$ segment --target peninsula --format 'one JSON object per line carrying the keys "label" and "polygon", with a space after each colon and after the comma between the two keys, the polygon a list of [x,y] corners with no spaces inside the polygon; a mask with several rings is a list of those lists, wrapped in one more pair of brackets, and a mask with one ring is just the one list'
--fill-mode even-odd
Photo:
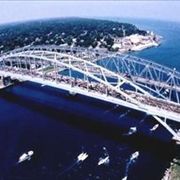
{"label": "peninsula", "polygon": [[49,45],[55,44],[56,45],[60,45],[76,47],[78,46],[88,48],[102,49],[112,51],[121,51],[119,52],[136,51],[141,50],[146,48],[159,45],[159,37],[152,32],[147,31],[138,29],[135,25],[124,23],[117,22],[106,20],[102,20],[82,18],[59,18],[55,19],[37,20],[32,21],[1,25],[0,28],[0,51],[1,53],[17,48],[29,45],[40,45],[44,44]]}

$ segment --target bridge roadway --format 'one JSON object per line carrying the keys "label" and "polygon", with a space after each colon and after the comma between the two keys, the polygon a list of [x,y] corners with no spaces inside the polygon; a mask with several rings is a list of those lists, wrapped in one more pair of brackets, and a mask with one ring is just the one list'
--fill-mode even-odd
{"label": "bridge roadway", "polygon": [[167,89],[172,90],[176,90],[180,92],[180,87],[178,86],[171,85],[164,82],[159,81],[158,83],[157,81],[150,79],[148,79],[140,77],[135,76],[131,78],[133,79],[132,80],[135,82],[139,82],[145,84],[151,85],[152,87],[152,85],[158,87]]}
{"label": "bridge roadway", "polygon": [[[143,77],[133,76],[129,77],[125,74],[121,73],[116,73],[118,74],[123,77],[124,77],[130,81],[132,81],[137,84],[143,87],[151,89],[151,91],[155,92],[158,91],[162,91],[163,88],[164,92],[163,94],[157,94],[164,99],[161,99],[154,97],[156,96],[147,99],[146,97],[141,95],[141,99],[137,93],[137,96],[133,96],[133,93],[136,94],[134,93],[136,92],[132,92],[132,97],[136,98],[137,100],[142,102],[143,98],[145,104],[147,103],[151,106],[152,105],[155,107],[159,107],[159,108],[174,112],[180,113],[179,109],[179,105],[178,105],[172,101],[169,100],[169,97],[165,96],[167,94],[173,91],[174,90],[179,93],[180,93],[180,86],[175,85],[171,85],[166,82],[157,81],[152,79],[148,79]],[[101,72],[98,72],[96,68],[90,67],[92,68],[88,68],[88,72],[94,74],[99,75],[100,77]],[[113,78],[112,74],[107,73],[109,72],[104,72],[104,75],[108,78]],[[80,69],[84,70],[82,64],[80,63],[75,65]],[[154,90],[147,86],[148,85],[155,88]],[[60,70],[63,71],[67,69],[65,69]],[[150,104],[147,102],[151,102],[151,104]],[[152,98],[154,99],[152,102]],[[163,103],[159,103],[159,101],[161,102]],[[177,99],[178,101],[178,98]],[[146,101],[147,100],[149,101]]]}
{"label": "bridge roadway", "polygon": [[[147,85],[159,87],[168,90],[166,89],[171,90],[175,90],[179,92],[180,92],[180,87],[178,86],[173,85],[173,86],[164,82],[154,80],[141,77],[135,76],[128,77],[126,74],[120,73],[116,73],[126,78],[127,79],[134,81],[132,82],[141,83]],[[96,69],[92,67],[88,69],[90,73],[92,73],[98,75],[101,73],[99,72],[98,74],[97,69]],[[76,61],[76,67],[78,67],[82,69],[83,68],[82,63],[77,63]],[[110,78],[114,78],[113,77],[112,75],[105,72],[105,76]],[[60,72],[67,70],[68,70],[68,68],[64,68],[66,67],[59,69],[59,73]],[[50,71],[54,71],[54,67],[52,65],[52,68],[48,70]],[[95,62],[98,60],[95,60],[93,61],[92,62],[96,61]],[[46,67],[44,68],[45,70],[46,68]],[[41,69],[43,70],[43,68]]]}
{"label": "bridge roadway", "polygon": [[[180,86],[168,84],[166,82],[153,80],[154,79],[148,79],[144,77],[142,77],[134,76],[134,75],[129,77],[127,74],[120,73],[116,73],[126,78],[127,79],[131,80],[136,83],[140,83],[143,84],[157,87],[170,90],[175,90],[179,92],[180,92]],[[92,68],[93,69],[89,69],[89,72],[94,74],[98,75],[101,73],[97,73],[97,70]],[[105,73],[106,77],[113,78],[113,76],[111,74]],[[82,68],[81,64],[77,65],[80,67],[78,68]],[[64,68],[63,70],[65,70]]]}
{"label": "bridge roadway", "polygon": [[[130,99],[128,99],[121,94],[111,89],[105,85],[100,83],[95,82],[91,82],[85,81],[82,79],[75,78],[67,76],[59,75],[58,75],[54,72],[50,71],[49,76],[48,74],[44,75],[38,71],[33,72],[33,71],[29,72],[26,70],[20,70],[8,67],[2,69],[6,72],[7,75],[9,73],[18,74],[22,76],[29,76],[32,78],[43,78],[43,79],[42,83],[45,83],[44,80],[55,82],[58,84],[63,84],[70,85],[72,89],[70,91],[74,89],[75,94],[79,92],[75,90],[75,86],[83,90],[90,92],[96,93],[107,96],[112,97],[116,99],[122,100],[127,102],[132,103]],[[135,98],[138,102],[142,103],[145,111],[147,110],[146,107],[150,105],[151,109],[154,108],[158,111],[170,114],[175,114],[176,117],[179,113],[180,115],[180,106],[162,99],[156,98],[151,96],[143,95],[143,94],[132,91],[125,90],[121,89],[128,94],[133,98]],[[179,122],[179,119],[175,118],[174,120]],[[2,71],[1,67],[0,70]],[[13,77],[13,75],[10,76]]]}

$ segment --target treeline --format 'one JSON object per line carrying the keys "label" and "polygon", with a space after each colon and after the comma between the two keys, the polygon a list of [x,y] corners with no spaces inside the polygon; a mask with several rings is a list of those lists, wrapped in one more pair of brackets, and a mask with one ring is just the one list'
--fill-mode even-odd
{"label": "treeline", "polygon": [[120,23],[111,21],[79,18],[62,18],[60,19],[55,19],[41,20],[25,22],[9,24],[0,26],[0,51],[2,52],[25,46],[31,44],[37,45],[44,44],[57,44],[55,45],[65,44],[84,47],[92,47],[94,48],[98,46],[102,48],[108,48],[110,51],[114,42],[114,38],[126,36],[137,33],[140,34],[145,35],[147,31],[140,30],[135,26],[131,24],[125,23]]}

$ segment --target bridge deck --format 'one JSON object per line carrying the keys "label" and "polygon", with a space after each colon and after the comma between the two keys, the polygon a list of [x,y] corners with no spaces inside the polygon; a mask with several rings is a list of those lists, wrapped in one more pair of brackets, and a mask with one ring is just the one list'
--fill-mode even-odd
{"label": "bridge deck", "polygon": [[[152,80],[154,79],[148,79],[144,77],[140,77],[136,76],[127,77],[126,75],[122,73],[117,73],[120,75],[124,77],[129,80],[131,80],[136,83],[139,83],[152,86],[161,88],[171,90],[175,90],[179,92],[180,92],[180,87],[178,86],[172,85],[167,83],[167,82]],[[101,73],[99,72],[98,74],[97,69],[93,68],[95,69],[91,68],[91,70],[89,67],[88,71],[89,69],[89,72],[97,75]],[[105,73],[106,77],[108,77],[113,78],[111,74]],[[80,68],[82,69],[82,68],[81,64],[79,64],[76,66]]]}
{"label": "bridge deck", "polygon": [[176,90],[180,92],[180,87],[178,86],[171,85],[166,83],[167,82],[156,81],[151,79],[147,79],[142,77],[133,76],[135,77],[132,77],[133,81],[138,82],[145,84],[148,84],[149,85],[158,87],[167,89],[172,90]]}
{"label": "bridge deck", "polygon": [[[20,72],[18,69],[11,68],[5,67],[7,68],[3,68],[3,71],[10,72],[21,75],[28,75],[32,77],[37,77],[42,78],[46,80],[54,82],[54,81],[58,84],[63,83],[71,86],[72,87],[78,87],[85,90],[94,92],[106,95],[106,96],[110,96],[114,98],[118,99],[132,103],[131,100],[126,98],[119,93],[118,94],[115,90],[109,89],[106,85],[92,81],[92,82],[85,81],[82,79],[75,78],[67,76],[59,75],[52,71],[51,72],[44,75],[41,73],[37,71],[31,71],[27,72],[26,70],[22,70],[21,68]],[[125,92],[131,96],[131,97],[136,99],[138,102],[142,103],[145,108],[148,105],[155,108],[160,110],[164,110],[170,113],[180,113],[180,106],[177,105],[169,102],[162,99],[156,98],[138,93],[133,91],[123,90]],[[1,67],[0,71],[2,71]]]}

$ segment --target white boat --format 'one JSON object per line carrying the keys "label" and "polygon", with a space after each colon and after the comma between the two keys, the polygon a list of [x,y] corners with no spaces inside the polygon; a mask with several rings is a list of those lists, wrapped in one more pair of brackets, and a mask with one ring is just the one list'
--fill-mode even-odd
{"label": "white boat", "polygon": [[123,134],[127,136],[128,136],[133,134],[137,132],[137,127],[130,127],[129,131],[128,132],[128,133]]}
{"label": "white boat", "polygon": [[139,152],[137,151],[132,154],[130,159],[131,161],[137,159],[139,155]]}
{"label": "white boat", "polygon": [[159,124],[157,124],[153,126],[150,130],[151,131],[155,131],[159,126]]}
{"label": "white boat", "polygon": [[83,152],[84,153],[79,154],[77,158],[79,162],[80,161],[84,161],[88,156],[88,154]]}
{"label": "white boat", "polygon": [[108,155],[107,157],[103,158],[99,158],[98,166],[105,164],[103,165],[105,165],[109,164],[110,160]]}
{"label": "white boat", "polygon": [[137,133],[137,128],[135,127],[130,127],[128,134],[130,135],[135,133],[136,131]]}
{"label": "white boat", "polygon": [[20,163],[24,161],[32,159],[31,158],[31,156],[35,153],[32,151],[28,151],[28,153],[23,153],[19,158],[18,163]]}
{"label": "white boat", "polygon": [[127,180],[127,176],[126,176],[121,180]]}

